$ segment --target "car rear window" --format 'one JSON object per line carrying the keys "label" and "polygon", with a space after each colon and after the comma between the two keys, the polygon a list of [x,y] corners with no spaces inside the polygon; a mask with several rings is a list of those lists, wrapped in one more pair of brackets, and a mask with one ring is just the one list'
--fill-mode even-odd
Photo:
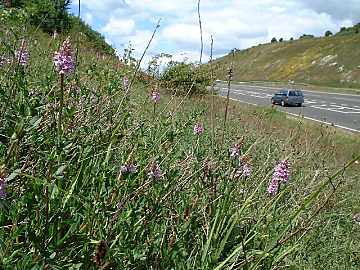
{"label": "car rear window", "polygon": [[296,95],[299,96],[303,96],[303,93],[300,91],[296,91]]}
{"label": "car rear window", "polygon": [[289,96],[296,96],[296,95],[295,91],[290,91],[289,94]]}

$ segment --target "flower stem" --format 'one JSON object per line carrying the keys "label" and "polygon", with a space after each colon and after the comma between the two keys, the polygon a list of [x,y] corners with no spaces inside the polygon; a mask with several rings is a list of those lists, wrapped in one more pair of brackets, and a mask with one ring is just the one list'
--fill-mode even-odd
{"label": "flower stem", "polygon": [[64,102],[64,74],[60,74],[60,101],[59,108],[58,125],[58,136],[60,137],[62,133],[62,113]]}

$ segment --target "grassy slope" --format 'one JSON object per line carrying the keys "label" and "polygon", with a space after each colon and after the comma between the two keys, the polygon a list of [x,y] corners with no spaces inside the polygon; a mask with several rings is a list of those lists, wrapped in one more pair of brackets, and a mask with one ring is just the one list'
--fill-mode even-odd
{"label": "grassy slope", "polygon": [[254,80],[267,81],[283,81],[294,80],[298,82],[320,85],[339,87],[349,87],[360,88],[360,66],[359,68],[360,49],[358,45],[360,41],[360,34],[349,34],[345,35],[336,35],[332,37],[312,38],[306,38],[293,41],[288,41],[279,43],[259,45],[236,53],[234,59],[231,54],[214,61],[214,67],[217,78],[224,80],[226,77],[226,72],[232,61],[234,61],[234,79],[240,81],[250,81]]}
{"label": "grassy slope", "polygon": [[[247,259],[254,254],[257,261],[262,256],[260,251],[270,249],[292,213],[308,194],[317,190],[319,183],[360,151],[359,139],[325,127],[293,121],[284,121],[285,115],[270,109],[256,109],[231,102],[228,124],[224,130],[223,116],[224,100],[215,98],[215,122],[210,119],[211,101],[210,97],[187,99],[163,95],[154,115],[147,84],[137,83],[128,98],[123,93],[122,78],[131,71],[118,66],[116,59],[95,50],[89,41],[80,39],[79,63],[76,73],[66,79],[64,130],[59,142],[56,128],[59,87],[58,77],[53,71],[51,58],[63,37],[53,41],[46,35],[31,28],[25,33],[17,27],[16,34],[29,40],[30,62],[24,73],[6,73],[8,69],[0,71],[1,92],[0,121],[0,167],[7,177],[7,198],[1,202],[0,223],[0,268],[13,269],[49,268],[98,269],[93,261],[98,241],[106,241],[107,251],[103,262],[107,262],[115,269],[211,269],[226,258],[247,239]],[[347,269],[358,269],[360,263],[357,246],[360,235],[360,228],[351,219],[352,214],[358,212],[359,166],[354,166],[333,182],[345,181],[312,225],[318,227],[303,239],[297,238],[270,255],[277,256],[296,244],[301,244],[299,251],[277,265],[290,265],[296,269],[340,269],[345,265]],[[274,165],[278,160],[290,156],[292,176],[289,184],[274,200],[265,192]],[[231,176],[237,167],[236,161],[229,159],[228,148],[242,137],[246,138],[242,152],[252,159],[253,175],[247,179],[235,179]],[[155,159],[160,165],[165,177],[158,181],[151,181],[147,175],[148,166]],[[132,161],[138,164],[139,172],[133,175],[119,175],[119,166]],[[204,122],[206,132],[198,138],[191,132],[196,121]],[[332,187],[328,186],[315,204],[311,206],[311,210],[326,199]],[[305,211],[293,225],[295,230],[311,212]],[[203,254],[211,227],[216,228],[208,247],[208,253]],[[259,262],[258,269],[270,268],[271,257]],[[5,41],[15,49],[20,42],[9,36]],[[246,254],[239,252],[238,262],[243,261]],[[222,242],[229,231],[230,237],[223,247]],[[233,216],[235,221],[233,229],[229,229]],[[255,197],[245,203],[253,192]],[[73,34],[72,41],[77,40],[77,35]],[[211,134],[213,122],[215,137]],[[243,206],[243,212],[236,216]],[[251,234],[253,229],[258,235]]]}

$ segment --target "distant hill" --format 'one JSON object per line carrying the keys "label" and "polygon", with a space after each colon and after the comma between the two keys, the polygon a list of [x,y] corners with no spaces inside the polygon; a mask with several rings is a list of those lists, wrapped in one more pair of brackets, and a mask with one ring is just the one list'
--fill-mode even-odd
{"label": "distant hill", "polygon": [[245,50],[235,50],[234,57],[231,53],[214,61],[214,71],[218,79],[226,80],[227,75],[227,71],[233,60],[234,66],[234,80],[241,81],[261,80],[268,81],[285,81],[292,80],[305,83],[338,87],[347,87],[360,88],[360,23],[353,27],[343,28],[333,36],[316,38],[308,34],[297,40],[277,42],[255,46]]}

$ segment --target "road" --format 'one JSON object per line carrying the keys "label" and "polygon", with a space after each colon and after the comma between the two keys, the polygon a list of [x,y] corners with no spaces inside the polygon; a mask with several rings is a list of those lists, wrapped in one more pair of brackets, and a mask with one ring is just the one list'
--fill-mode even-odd
{"label": "road", "polygon": [[[360,134],[360,95],[356,95],[337,93],[330,93],[300,89],[303,91],[305,102],[302,107],[285,107],[277,106],[278,109],[294,116],[300,116],[307,119],[332,125]],[[232,83],[230,94],[231,99],[254,105],[266,106],[270,106],[271,104],[270,100],[273,94],[282,88],[259,86],[251,85],[240,83]],[[227,96],[227,86],[225,82],[219,82],[215,85],[221,96]]]}

